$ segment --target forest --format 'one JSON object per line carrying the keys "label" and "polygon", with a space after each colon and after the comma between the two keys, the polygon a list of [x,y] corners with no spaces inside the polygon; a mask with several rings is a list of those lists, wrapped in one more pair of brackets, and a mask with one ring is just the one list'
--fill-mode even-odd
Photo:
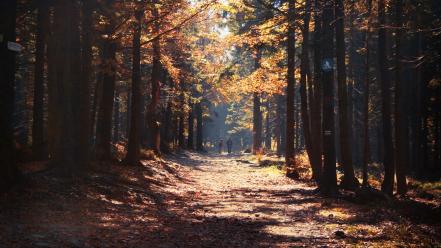
{"label": "forest", "polygon": [[440,247],[441,240],[441,4],[434,0],[0,0],[0,247]]}

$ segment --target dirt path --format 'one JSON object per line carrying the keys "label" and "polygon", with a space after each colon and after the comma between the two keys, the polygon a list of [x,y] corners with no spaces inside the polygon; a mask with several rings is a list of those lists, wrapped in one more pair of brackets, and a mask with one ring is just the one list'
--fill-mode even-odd
{"label": "dirt path", "polygon": [[191,196],[191,214],[196,216],[199,224],[189,231],[198,236],[196,244],[208,247],[212,246],[233,247],[281,247],[302,246],[309,247],[358,245],[365,246],[371,245],[392,246],[398,245],[401,241],[392,241],[395,229],[406,228],[404,222],[398,218],[391,220],[387,211],[381,211],[367,207],[362,207],[339,200],[326,200],[321,198],[315,193],[314,188],[287,178],[279,171],[272,167],[260,167],[255,164],[245,163],[250,158],[222,155],[203,155],[189,154],[189,158],[181,158],[176,161],[189,169],[186,176],[193,182],[180,185],[185,193]]}
{"label": "dirt path", "polygon": [[367,247],[426,246],[430,244],[435,247],[440,244],[439,217],[423,208],[397,212],[391,207],[380,206],[376,203],[356,204],[340,199],[324,199],[316,194],[313,187],[287,178],[275,167],[262,167],[250,162],[252,157],[186,153],[167,157],[162,161],[144,161],[143,167],[100,164],[85,178],[73,182],[48,174],[32,177],[5,197],[0,197],[0,247],[179,247],[343,247],[352,246]]}

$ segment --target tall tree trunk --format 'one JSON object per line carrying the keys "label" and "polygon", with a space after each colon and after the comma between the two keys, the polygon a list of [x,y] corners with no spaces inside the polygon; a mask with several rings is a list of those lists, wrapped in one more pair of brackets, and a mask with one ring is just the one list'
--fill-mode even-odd
{"label": "tall tree trunk", "polygon": [[79,6],[76,1],[57,1],[55,5],[54,24],[54,38],[57,41],[54,48],[55,77],[56,86],[58,90],[54,100],[51,104],[56,104],[55,110],[56,114],[55,136],[57,137],[54,146],[54,153],[50,160],[59,167],[61,174],[68,176],[78,173],[80,157],[83,156],[79,147],[79,142],[75,139],[79,135],[78,131],[79,121],[79,88],[78,81],[80,81],[79,75],[81,74],[80,53],[79,20]]}
{"label": "tall tree trunk", "polygon": [[79,91],[78,95],[79,97],[78,101],[79,115],[79,121],[80,125],[77,126],[79,135],[77,136],[80,156],[79,158],[79,167],[85,168],[89,162],[90,152],[91,129],[89,128],[91,124],[90,105],[90,87],[92,83],[92,64],[93,54],[92,50],[93,36],[93,12],[95,1],[84,0],[82,7],[82,29],[81,60],[81,78],[78,87]]}
{"label": "tall tree trunk", "polygon": [[351,121],[348,117],[348,104],[349,106],[347,89],[346,74],[346,62],[345,64],[346,56],[345,46],[344,27],[344,5],[343,0],[335,0],[335,8],[336,20],[335,25],[336,40],[337,70],[338,92],[339,125],[341,162],[344,172],[344,176],[341,182],[341,187],[348,189],[353,189],[358,187],[359,183],[355,176],[352,161],[351,136]]}
{"label": "tall tree trunk", "polygon": [[336,164],[335,137],[334,114],[334,88],[333,84],[334,80],[333,57],[334,52],[333,31],[333,27],[332,23],[334,19],[333,6],[332,2],[325,2],[323,8],[323,14],[322,18],[323,24],[322,28],[323,30],[322,34],[323,38],[322,48],[323,54],[322,70],[323,94],[324,99],[323,104],[323,141],[324,161],[323,176],[320,187],[322,193],[326,195],[334,195],[337,191]]}
{"label": "tall tree trunk", "polygon": [[322,84],[321,62],[322,60],[321,48],[322,38],[322,27],[321,12],[319,11],[322,7],[321,0],[315,0],[314,29],[314,33],[313,37],[314,43],[313,47],[314,49],[314,58],[313,97],[313,101],[311,101],[311,130],[310,128],[311,135],[311,139],[313,146],[313,153],[311,159],[311,163],[316,166],[316,173],[312,176],[318,184],[321,180],[323,163],[322,156],[322,147],[323,143],[322,136],[322,115],[321,111],[322,105],[322,93],[323,95]]}
{"label": "tall tree trunk", "polygon": [[14,98],[15,66],[15,59],[16,53],[7,49],[7,42],[15,42],[16,38],[15,30],[16,24],[16,12],[17,4],[15,0],[6,0],[0,2],[0,58],[1,56],[0,63],[0,191],[7,191],[11,185],[15,183],[19,174],[16,165],[14,155],[13,130],[13,120]]}
{"label": "tall tree trunk", "polygon": [[138,5],[135,11],[135,18],[136,20],[134,29],[133,40],[132,80],[131,93],[132,100],[131,101],[130,127],[127,154],[124,162],[128,164],[135,165],[139,164],[140,154],[140,139],[141,131],[140,133],[141,121],[141,94],[140,85],[141,81],[140,66],[140,41],[141,35],[142,21],[144,13],[143,9]]}
{"label": "tall tree trunk", "polygon": [[267,151],[271,151],[271,123],[270,125],[271,114],[270,116],[271,111],[270,106],[271,108],[270,99],[267,99],[266,109],[267,109],[266,117],[265,132],[265,147]]}
{"label": "tall tree trunk", "polygon": [[[116,44],[110,40],[104,40],[103,43],[102,62],[103,80],[102,95],[99,106],[99,107],[96,136],[96,157],[100,160],[110,160],[111,158],[112,117],[114,102],[116,71],[115,65],[116,55]],[[109,31],[113,29],[110,27]]]}
{"label": "tall tree trunk", "polygon": [[[253,154],[255,154],[259,153],[262,147],[262,119],[261,104],[261,100],[260,93],[254,91],[253,96],[253,150]],[[255,62],[254,69],[257,70],[260,66],[260,64],[261,52],[259,47],[257,47],[255,53]]]}
{"label": "tall tree trunk", "polygon": [[[310,117],[310,113],[308,110],[308,101],[311,111],[311,116],[313,113],[314,106],[316,99],[314,99],[313,85],[312,84],[309,60],[309,29],[311,13],[311,0],[306,0],[305,5],[305,14],[303,22],[303,26],[302,30],[303,38],[301,60],[301,70],[300,87],[301,109],[301,114],[303,126],[303,131],[305,142],[306,150],[311,164],[312,170],[312,178],[318,183],[320,178],[321,162],[317,154],[318,150],[317,145],[319,144],[313,142],[311,123],[313,122]],[[307,80],[309,83],[308,95],[307,92]]]}
{"label": "tall tree trunk", "polygon": [[47,4],[40,1],[38,6],[37,27],[35,50],[35,62],[34,85],[33,114],[32,137],[32,146],[33,154],[35,159],[43,159],[47,158],[44,134],[44,83],[45,53],[47,32],[49,28],[49,10]]}
{"label": "tall tree trunk", "polygon": [[[153,65],[151,77],[151,101],[148,107],[147,113],[149,122],[148,125],[150,133],[150,147],[155,153],[160,154],[160,132],[158,112],[158,106],[160,99],[160,85],[161,69],[161,65],[160,58],[161,60],[160,45],[160,38],[158,38],[153,41]],[[159,34],[160,25],[159,21],[159,17],[158,8],[155,6],[153,9],[153,16],[155,20],[153,27],[154,34]],[[153,3],[157,4],[158,0],[154,0]]]}
{"label": "tall tree trunk", "polygon": [[203,112],[202,105],[201,101],[200,101],[196,103],[195,110],[197,123],[196,130],[196,150],[199,151],[203,151]]}
{"label": "tall tree trunk", "polygon": [[370,26],[371,22],[371,18],[372,0],[367,0],[367,4],[368,12],[367,10],[368,25],[365,36],[365,48],[366,52],[365,71],[366,74],[365,79],[364,91],[365,91],[364,97],[363,124],[364,143],[363,144],[363,187],[368,187],[368,165],[370,161],[370,150],[369,145],[370,147],[369,132],[369,108],[370,86],[370,53],[369,44],[371,37]]}
{"label": "tall tree trunk", "polygon": [[259,93],[255,92],[253,95],[253,154],[256,154],[260,152],[262,144],[262,122],[261,103]]}
{"label": "tall tree trunk", "polygon": [[192,150],[194,149],[194,105],[192,101],[190,99],[189,103],[189,107],[190,107],[188,115],[188,130],[187,145],[187,149]]}
{"label": "tall tree trunk", "polygon": [[285,122],[283,116],[284,118],[285,112],[285,107],[284,96],[280,95],[276,95],[276,123],[275,132],[277,149],[277,153],[279,156],[284,154],[285,148],[286,135],[285,134]]}
{"label": "tall tree trunk", "polygon": [[179,98],[180,110],[178,113],[179,117],[178,126],[178,142],[179,148],[184,149],[185,147],[185,139],[184,135],[185,123],[185,110],[184,112],[185,104],[185,98],[183,86],[183,81],[182,83],[181,81],[180,86],[181,93]]}
{"label": "tall tree trunk", "polygon": [[395,0],[395,24],[396,28],[395,41],[395,103],[395,129],[396,163],[397,191],[398,194],[403,195],[407,193],[406,171],[408,167],[408,141],[407,118],[405,108],[405,101],[403,87],[402,72],[402,66],[401,61],[402,57],[401,52],[402,21],[403,9],[403,4],[402,0]]}
{"label": "tall tree trunk", "polygon": [[117,89],[115,90],[114,105],[114,109],[113,120],[114,118],[113,125],[113,139],[112,137],[113,143],[117,144],[119,142],[120,136],[120,103],[119,90]]}
{"label": "tall tree trunk", "polygon": [[384,151],[383,154],[383,161],[385,172],[384,179],[382,185],[382,191],[389,195],[393,195],[395,167],[394,162],[394,150],[392,136],[391,109],[391,101],[390,82],[387,63],[388,59],[386,51],[387,44],[386,35],[386,26],[385,0],[378,0],[378,18],[379,22],[378,45],[378,63],[380,71],[379,74],[379,81],[381,85],[382,109],[382,122]]}
{"label": "tall tree trunk", "polygon": [[[164,124],[161,130],[162,130],[161,139],[161,148],[162,152],[169,153],[171,149],[172,138],[173,128],[172,120],[173,116],[172,105],[172,98],[170,95],[169,98],[167,102],[167,105],[163,119]],[[170,89],[174,89],[174,84],[172,79],[168,80],[170,84]],[[164,72],[164,77],[163,81],[165,85],[167,83],[167,74],[168,73]]]}
{"label": "tall tree trunk", "polygon": [[295,158],[294,141],[295,137],[294,130],[295,122],[294,118],[295,112],[294,106],[295,96],[295,35],[295,2],[292,0],[288,2],[288,35],[287,33],[288,40],[287,49],[288,63],[287,74],[286,115],[286,144],[285,155],[286,163],[287,167],[295,166]]}

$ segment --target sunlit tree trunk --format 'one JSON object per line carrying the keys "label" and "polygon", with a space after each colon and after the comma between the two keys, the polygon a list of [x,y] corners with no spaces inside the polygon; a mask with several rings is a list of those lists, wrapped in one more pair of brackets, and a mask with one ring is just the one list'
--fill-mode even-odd
{"label": "sunlit tree trunk", "polygon": [[270,106],[271,108],[270,99],[267,99],[266,106],[267,111],[266,115],[265,132],[265,147],[267,151],[270,151],[271,149],[271,133],[272,135],[271,128],[271,114],[270,116],[271,111]]}
{"label": "sunlit tree trunk", "polygon": [[[305,13],[302,31],[303,39],[302,45],[301,64],[300,92],[301,104],[301,114],[303,126],[302,128],[305,141],[306,150],[311,164],[313,176],[311,177],[317,182],[319,183],[321,162],[318,158],[317,152],[318,152],[317,144],[313,142],[311,126],[311,122],[313,122],[310,117],[312,116],[315,102],[312,82],[311,77],[310,67],[309,60],[309,29],[311,13],[311,1],[307,0],[305,3]],[[307,80],[309,83],[309,88],[307,93]],[[311,110],[311,116],[308,108],[308,103]]]}

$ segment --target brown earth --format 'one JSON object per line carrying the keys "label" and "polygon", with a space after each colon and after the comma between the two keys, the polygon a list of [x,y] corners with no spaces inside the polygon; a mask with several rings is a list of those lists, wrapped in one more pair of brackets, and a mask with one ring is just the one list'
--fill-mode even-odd
{"label": "brown earth", "polygon": [[362,204],[353,202],[347,194],[337,198],[327,199],[320,197],[313,186],[287,178],[274,166],[261,167],[248,156],[208,155],[185,153],[168,157],[160,161],[144,161],[144,167],[132,167],[104,164],[96,165],[93,173],[82,179],[73,181],[57,177],[48,173],[44,173],[27,177],[22,185],[0,199],[0,247],[345,247],[349,246],[366,247],[424,247],[441,245],[439,205],[418,203],[410,199],[393,200],[388,202],[366,202]]}

